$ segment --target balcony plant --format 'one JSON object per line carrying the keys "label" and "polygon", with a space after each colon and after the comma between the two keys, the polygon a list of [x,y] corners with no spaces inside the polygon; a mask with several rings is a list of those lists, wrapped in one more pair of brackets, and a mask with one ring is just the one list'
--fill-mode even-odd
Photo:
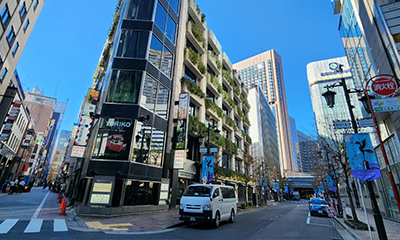
{"label": "balcony plant", "polygon": [[198,85],[194,82],[193,82],[189,79],[185,77],[182,77],[181,80],[181,84],[182,86],[186,86],[189,91],[190,92],[195,95],[199,96],[201,98],[205,98],[205,94],[204,93]]}
{"label": "balcony plant", "polygon": [[223,116],[223,110],[219,107],[210,99],[207,99],[206,97],[205,101],[206,109],[210,109],[217,113],[217,114],[221,119]]}

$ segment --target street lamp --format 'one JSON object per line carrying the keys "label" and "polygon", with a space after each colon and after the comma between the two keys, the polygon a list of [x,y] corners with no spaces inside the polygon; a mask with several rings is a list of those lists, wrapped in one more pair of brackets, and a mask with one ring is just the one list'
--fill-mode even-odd
{"label": "street lamp", "polygon": [[[210,134],[212,128],[214,130],[215,138],[217,139],[219,138],[220,130],[213,124],[209,123],[208,125],[208,129],[207,133],[208,131],[207,148],[207,155],[210,155]],[[199,139],[199,144],[202,145],[204,140],[203,141],[203,136],[200,136]]]}
{"label": "street lamp", "polygon": [[[328,90],[323,95],[327,102],[327,104],[331,109],[334,105],[334,96],[336,93],[329,90],[331,88],[339,86],[343,87],[345,97],[349,112],[354,133],[358,133],[357,125],[354,117],[353,108],[350,101],[349,93],[359,93],[364,92],[356,89],[351,91],[347,88],[344,77],[342,77],[340,82],[335,83],[331,85],[327,85],[326,87]],[[381,214],[376,200],[375,195],[371,181],[366,181],[370,196],[373,212],[374,219],[377,227],[378,233],[380,239],[387,239],[386,233]],[[340,65],[338,70],[341,74],[343,70],[342,67],[344,65]],[[381,145],[382,147],[382,142]]]}

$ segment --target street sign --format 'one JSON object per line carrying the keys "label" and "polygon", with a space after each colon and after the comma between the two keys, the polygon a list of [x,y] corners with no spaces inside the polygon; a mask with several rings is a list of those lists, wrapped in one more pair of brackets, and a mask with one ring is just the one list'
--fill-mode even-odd
{"label": "street sign", "polygon": [[368,118],[370,119],[360,119],[358,120],[358,124],[360,128],[367,127],[374,127],[375,125],[372,118]]}
{"label": "street sign", "polygon": [[398,87],[396,82],[395,79],[386,77],[380,77],[378,78],[377,78],[372,82],[371,87],[372,91],[379,95],[386,96],[393,94],[397,89]]}
{"label": "street sign", "polygon": [[[217,153],[218,152],[218,148],[210,148],[210,153]],[[200,148],[200,153],[207,153],[207,148]]]}
{"label": "street sign", "polygon": [[351,124],[350,121],[334,121],[333,124],[335,129],[344,129],[351,128]]}
{"label": "street sign", "polygon": [[326,210],[327,212],[329,217],[335,217],[336,216],[336,212],[335,208],[329,207],[327,205]]}
{"label": "street sign", "polygon": [[371,104],[373,108],[374,112],[387,112],[396,111],[400,110],[400,98],[398,97],[392,97],[394,98],[376,99],[371,99]]}

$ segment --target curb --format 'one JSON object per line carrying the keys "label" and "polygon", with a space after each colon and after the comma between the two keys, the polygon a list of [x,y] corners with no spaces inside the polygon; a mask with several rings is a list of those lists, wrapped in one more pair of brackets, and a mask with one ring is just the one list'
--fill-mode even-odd
{"label": "curb", "polygon": [[348,233],[356,240],[363,240],[362,238],[353,231],[352,230],[352,229],[343,222],[341,221],[336,217],[333,218],[341,225],[341,227]]}

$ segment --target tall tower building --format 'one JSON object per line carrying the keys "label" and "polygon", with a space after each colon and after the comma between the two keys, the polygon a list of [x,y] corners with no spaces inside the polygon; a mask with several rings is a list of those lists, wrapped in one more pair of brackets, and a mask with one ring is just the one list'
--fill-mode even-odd
{"label": "tall tower building", "polygon": [[311,137],[299,131],[297,131],[298,143],[297,141],[298,157],[297,159],[299,163],[299,171],[305,173],[312,173],[314,170],[317,162],[321,160],[317,157],[319,157],[319,153],[318,153],[320,149],[319,144],[319,142]]}
{"label": "tall tower building", "polygon": [[254,85],[259,85],[268,100],[269,103],[275,112],[279,142],[281,169],[281,174],[297,170],[296,169],[294,159],[292,140],[290,129],[290,125],[286,97],[281,58],[275,50],[270,50],[239,62],[233,65],[233,68],[237,70],[245,86],[250,89]]}

